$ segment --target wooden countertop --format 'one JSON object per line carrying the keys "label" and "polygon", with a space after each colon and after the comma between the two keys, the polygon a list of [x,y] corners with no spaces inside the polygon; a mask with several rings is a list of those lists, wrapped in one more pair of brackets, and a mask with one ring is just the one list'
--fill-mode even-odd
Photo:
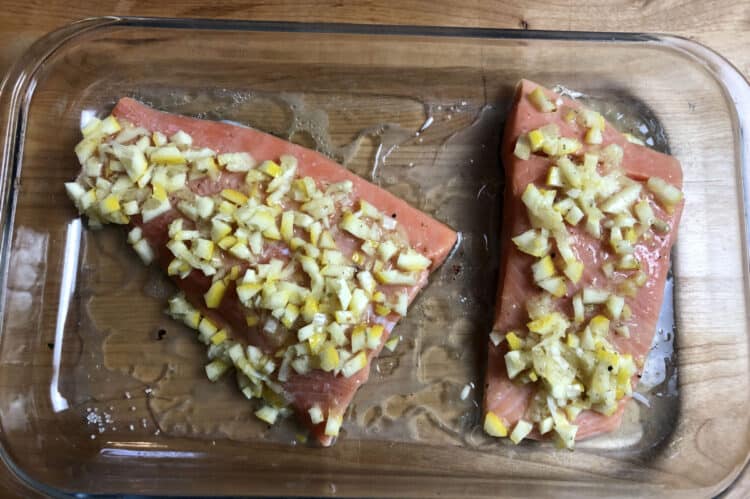
{"label": "wooden countertop", "polygon": [[[289,0],[276,2],[227,0],[208,2],[204,0],[183,0],[179,2],[153,1],[109,1],[87,2],[79,1],[3,0],[2,5],[3,19],[0,23],[0,75],[4,75],[15,60],[39,37],[70,22],[91,16],[114,15],[241,19],[291,21],[435,25],[550,30],[641,32],[657,32],[679,35],[704,44],[720,53],[736,66],[746,77],[750,77],[750,2],[741,0],[620,0],[595,2],[580,0],[541,2],[474,0],[469,2],[452,0],[403,0],[393,3],[372,1],[342,2],[338,0]],[[3,466],[0,470],[0,496],[29,497],[35,495]],[[742,476],[723,497],[730,498],[750,497],[750,471],[746,468]]]}

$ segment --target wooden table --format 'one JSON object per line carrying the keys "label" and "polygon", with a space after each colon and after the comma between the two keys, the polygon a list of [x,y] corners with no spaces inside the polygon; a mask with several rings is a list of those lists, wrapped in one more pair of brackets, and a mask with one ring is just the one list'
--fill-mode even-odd
{"label": "wooden table", "polygon": [[[183,0],[172,5],[167,2],[152,1],[148,2],[126,1],[71,2],[30,0],[3,0],[0,4],[3,19],[0,23],[0,75],[4,75],[12,64],[39,37],[72,21],[92,16],[117,15],[329,22],[437,25],[528,29],[637,32],[659,32],[679,35],[703,43],[729,59],[746,77],[750,77],[750,1],[744,0],[629,0],[595,1],[574,0],[545,2],[474,0],[469,2],[452,0],[403,0],[391,3],[371,1],[343,2],[339,0],[287,0],[278,2],[226,0],[219,1]],[[0,471],[0,496],[31,497],[33,492],[15,479],[11,472],[3,467]],[[737,499],[750,496],[750,471],[746,468],[741,477],[724,497]]]}

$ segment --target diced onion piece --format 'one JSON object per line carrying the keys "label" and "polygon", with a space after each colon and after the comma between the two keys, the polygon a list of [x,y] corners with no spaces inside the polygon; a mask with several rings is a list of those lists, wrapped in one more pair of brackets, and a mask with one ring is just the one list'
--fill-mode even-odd
{"label": "diced onion piece", "polygon": [[326,372],[330,372],[339,367],[340,360],[338,352],[334,345],[330,343],[328,343],[320,349],[318,354],[320,361],[320,368]]}
{"label": "diced onion piece", "polygon": [[633,276],[633,281],[636,285],[640,287],[644,285],[647,281],[648,277],[644,272],[640,271]]}
{"label": "diced onion piece", "polygon": [[583,273],[584,267],[583,263],[579,261],[569,261],[566,265],[563,271],[566,276],[569,280],[575,284],[579,282],[581,278]]}
{"label": "diced onion piece", "polygon": [[105,136],[114,134],[118,132],[122,129],[121,125],[115,117],[111,115],[102,120],[97,132]]}
{"label": "diced onion piece", "polygon": [[208,343],[211,337],[218,332],[218,328],[211,320],[204,316],[201,320],[197,328],[201,339],[204,343]]}
{"label": "diced onion piece", "polygon": [[339,435],[340,430],[343,420],[343,415],[334,415],[329,410],[329,414],[327,419],[325,428],[324,433],[327,436],[335,437]]}
{"label": "diced onion piece", "polygon": [[395,243],[390,240],[386,240],[378,245],[377,250],[378,254],[382,260],[386,262],[390,260],[397,252],[398,248]]}
{"label": "diced onion piece", "polygon": [[608,291],[590,287],[586,287],[583,289],[582,298],[583,304],[589,305],[590,304],[602,304],[606,302],[610,294]]}
{"label": "diced onion piece", "polygon": [[222,280],[217,280],[212,284],[208,290],[204,295],[204,297],[207,308],[212,309],[218,308],[222,300],[226,290],[226,285]]}
{"label": "diced onion piece", "polygon": [[146,239],[141,239],[133,245],[134,249],[143,262],[147,265],[151,263],[155,257],[154,253],[151,247]]}
{"label": "diced onion piece", "polygon": [[610,144],[603,149],[602,149],[600,154],[600,158],[605,165],[616,168],[620,167],[623,157],[624,153],[622,147],[616,144]]}
{"label": "diced onion piece", "polygon": [[113,144],[113,152],[116,158],[120,161],[129,177],[135,182],[141,178],[148,168],[148,162],[142,151],[133,145],[125,146],[118,144]]}
{"label": "diced onion piece", "polygon": [[377,284],[370,271],[365,270],[357,273],[357,279],[360,285],[364,290],[367,294],[371,295],[376,291]]}
{"label": "diced onion piece", "polygon": [[602,337],[606,337],[609,329],[610,323],[609,319],[602,315],[595,315],[591,320],[588,326],[591,332],[595,336]]}
{"label": "diced onion piece", "polygon": [[412,286],[417,284],[417,279],[412,273],[405,273],[394,270],[383,270],[375,273],[376,280],[382,284]]}
{"label": "diced onion piece", "polygon": [[197,213],[201,218],[206,219],[212,215],[214,210],[214,201],[210,197],[206,196],[196,196],[195,202]]}
{"label": "diced onion piece", "polygon": [[78,143],[75,148],[74,151],[81,165],[84,165],[87,160],[93,156],[96,151],[99,144],[99,141],[97,137],[88,137],[90,138],[85,138]]}
{"label": "diced onion piece", "polygon": [[194,241],[194,249],[193,251],[196,256],[204,260],[211,260],[214,252],[214,243],[209,240],[200,238]]}
{"label": "diced onion piece", "polygon": [[382,216],[381,212],[374,206],[363,199],[360,199],[360,208],[357,214],[359,215],[368,217],[377,220],[381,220]]}
{"label": "diced onion piece", "polygon": [[[184,131],[180,130],[170,137],[170,141],[175,145],[184,149],[192,146],[192,137]],[[166,144],[166,139],[165,135],[160,132],[154,132],[152,135],[152,140],[156,146],[162,146]]]}
{"label": "diced onion piece", "polygon": [[613,320],[618,320],[620,319],[625,302],[624,298],[613,294],[608,297],[606,304],[606,307],[608,312]]}
{"label": "diced onion piece", "polygon": [[610,241],[610,243],[615,252],[620,255],[631,254],[634,252],[634,248],[632,244],[628,241],[623,239],[615,239]]}
{"label": "diced onion piece", "polygon": [[531,266],[533,274],[534,281],[538,283],[546,278],[554,276],[556,273],[555,267],[551,257],[547,255],[535,263]]}
{"label": "diced onion piece", "polygon": [[553,426],[553,421],[554,421],[552,417],[545,417],[538,425],[538,427],[539,433],[543,435],[548,433],[552,430]]}
{"label": "diced onion piece", "polygon": [[[290,211],[285,211],[282,215],[281,219],[280,228],[280,233],[283,240],[289,241],[293,238],[294,234],[294,212]],[[312,243],[315,244],[315,242]]]}
{"label": "diced onion piece", "polygon": [[395,336],[391,338],[389,338],[386,342],[384,346],[387,349],[392,352],[394,352],[398,345],[400,341],[400,336]]}
{"label": "diced onion piece", "polygon": [[521,419],[516,424],[511,434],[510,433],[510,438],[515,444],[519,444],[521,440],[522,440],[532,431],[533,425],[525,420]]}
{"label": "diced onion piece", "polygon": [[529,93],[529,99],[537,110],[541,112],[551,112],[557,110],[555,103],[548,98],[545,94],[541,87],[536,87],[533,91]]}
{"label": "diced onion piece", "polygon": [[532,152],[537,152],[542,149],[545,142],[545,137],[541,130],[536,129],[529,132],[527,136],[529,143],[530,148]]}
{"label": "diced onion piece", "polygon": [[355,318],[360,318],[365,311],[370,301],[366,293],[360,288],[356,288],[351,294],[351,297],[348,306],[349,311],[351,311]]}
{"label": "diced onion piece", "polygon": [[531,148],[527,134],[523,134],[519,136],[516,142],[514,150],[514,155],[518,158],[522,160],[528,160],[531,152]]}
{"label": "diced onion piece", "polygon": [[683,198],[683,193],[678,188],[659,177],[650,177],[647,182],[647,187],[656,197],[660,203],[669,213],[673,212],[674,208]]}
{"label": "diced onion piece", "polygon": [[369,225],[362,219],[351,213],[345,213],[341,220],[340,225],[341,228],[354,236],[362,240],[371,239],[373,234]]}
{"label": "diced onion piece", "polygon": [[384,331],[384,327],[380,324],[376,324],[367,328],[366,339],[367,349],[373,350],[377,349],[380,345],[381,341]]}
{"label": "diced onion piece", "polygon": [[485,432],[489,435],[495,437],[507,437],[508,433],[507,428],[503,422],[494,412],[488,411],[485,416],[483,426]]}
{"label": "diced onion piece", "polygon": [[73,203],[80,208],[80,200],[86,195],[86,191],[81,185],[76,182],[66,182],[65,185],[66,192]]}
{"label": "diced onion piece", "polygon": [[237,152],[233,153],[228,153],[220,154],[217,158],[219,165],[223,166],[227,171],[234,172],[246,172],[253,168],[256,164],[256,162],[252,156],[245,152]]}
{"label": "diced onion piece", "polygon": [[352,333],[351,338],[351,348],[352,354],[362,350],[366,347],[366,329],[364,325],[360,325],[355,327]]}
{"label": "diced onion piece", "polygon": [[584,127],[589,128],[596,127],[594,128],[604,129],[605,125],[605,121],[603,117],[599,112],[590,109],[582,108],[575,111],[575,117],[578,124]]}
{"label": "diced onion piece", "polygon": [[[562,200],[557,202],[553,205],[554,209],[564,215],[574,207],[576,206],[574,200],[568,197],[567,197]],[[556,167],[550,167],[550,172],[553,168],[557,169],[559,174],[559,169]]]}
{"label": "diced onion piece", "polygon": [[513,379],[526,369],[529,365],[531,359],[527,353],[521,350],[513,350],[506,353],[504,357],[507,372],[509,379]]}
{"label": "diced onion piece", "polygon": [[551,294],[556,297],[559,298],[563,296],[567,293],[567,287],[564,280],[561,276],[554,276],[556,277],[551,277],[538,282],[537,281],[537,285]]}
{"label": "diced onion piece", "polygon": [[177,209],[190,220],[195,221],[198,219],[198,214],[197,210],[193,204],[185,201],[179,201],[177,207]]}
{"label": "diced onion piece", "polygon": [[321,409],[318,405],[315,405],[309,409],[308,413],[313,424],[319,424],[323,422],[325,418]]}
{"label": "diced onion piece", "polygon": [[581,149],[582,145],[578,140],[572,138],[566,137],[560,137],[557,144],[557,155],[565,155],[574,154]]}
{"label": "diced onion piece", "polygon": [[216,333],[212,336],[211,336],[210,340],[213,345],[218,345],[222,343],[227,339],[228,335],[227,331],[223,329]]}
{"label": "diced onion piece", "polygon": [[279,410],[271,406],[266,405],[262,407],[262,408],[255,412],[255,416],[272,426],[275,422],[279,414]]}
{"label": "diced onion piece", "polygon": [[523,341],[517,336],[515,332],[511,331],[504,336],[511,350],[520,350],[524,345]]}
{"label": "diced onion piece", "polygon": [[513,238],[512,241],[519,250],[527,254],[537,257],[543,257],[549,252],[550,246],[548,236],[542,231],[531,229]]}
{"label": "diced onion piece", "polygon": [[151,198],[144,203],[141,211],[143,223],[147,223],[159,216],[165,213],[171,209],[171,205],[168,199],[161,201]]}
{"label": "diced onion piece", "polygon": [[150,155],[150,159],[152,163],[169,165],[184,164],[186,160],[181,151],[176,146],[170,145],[160,147],[153,150]]}
{"label": "diced onion piece", "polygon": [[640,194],[642,188],[640,183],[633,183],[610,197],[601,204],[600,208],[604,213],[617,214],[626,211],[632,204],[636,202]]}
{"label": "diced onion piece", "polygon": [[81,132],[84,138],[85,138],[98,133],[100,129],[102,120],[94,116],[90,116],[86,121],[81,123]]}
{"label": "diced onion piece", "polygon": [[252,254],[250,250],[247,245],[243,243],[238,242],[229,248],[229,253],[239,259],[244,260],[252,260]]}
{"label": "diced onion piece", "polygon": [[652,208],[649,203],[647,199],[642,199],[634,206],[634,211],[639,221],[644,227],[648,229],[654,222],[656,218]]}
{"label": "diced onion piece", "polygon": [[494,346],[498,346],[502,342],[503,338],[497,331],[492,331],[489,336],[491,341],[492,342]]}
{"label": "diced onion piece", "polygon": [[408,300],[408,296],[406,292],[399,292],[397,295],[397,301],[393,305],[393,310],[398,314],[404,317],[407,313]]}
{"label": "diced onion piece", "polygon": [[574,312],[574,321],[579,324],[583,322],[584,318],[584,305],[581,292],[574,296],[572,301]]}
{"label": "diced onion piece", "polygon": [[397,265],[400,269],[411,272],[420,271],[424,270],[430,267],[431,263],[431,260],[420,253],[411,249],[409,249],[400,253],[397,259]]}
{"label": "diced onion piece", "polygon": [[582,175],[577,166],[567,157],[562,157],[557,160],[556,164],[567,187],[572,188],[580,188],[582,185]]}
{"label": "diced onion piece", "polygon": [[300,328],[297,333],[297,337],[300,342],[307,341],[316,331],[316,326],[312,323]]}
{"label": "diced onion piece", "polygon": [[630,330],[628,326],[626,325],[622,325],[615,328],[615,332],[619,335],[625,338],[629,338],[630,336]]}
{"label": "diced onion piece", "polygon": [[211,362],[205,366],[205,371],[207,376],[210,381],[216,381],[222,377],[228,369],[229,369],[230,365],[220,359],[216,359]]}
{"label": "diced onion piece", "polygon": [[617,268],[621,270],[636,270],[640,268],[640,263],[636,257],[632,254],[623,254],[617,264]]}
{"label": "diced onion piece", "polygon": [[564,187],[561,174],[559,168],[555,166],[549,168],[546,180],[546,185],[554,187]]}
{"label": "diced onion piece", "polygon": [[349,378],[358,372],[362,369],[367,365],[367,357],[364,351],[360,351],[353,357],[346,362],[342,368],[341,372],[345,378]]}
{"label": "diced onion piece", "polygon": [[229,235],[232,231],[231,226],[224,222],[215,218],[212,220],[211,231],[211,239],[216,242],[220,241],[225,237]]}
{"label": "diced onion piece", "polygon": [[554,191],[544,191],[537,189],[533,182],[527,185],[522,197],[522,201],[527,208],[533,224],[534,220],[542,227],[549,230],[562,230],[564,226],[561,214],[553,208],[554,196]]}
{"label": "diced onion piece", "polygon": [[584,141],[588,144],[602,144],[603,140],[602,130],[597,127],[593,127],[588,129],[584,137]]}
{"label": "diced onion piece", "polygon": [[134,244],[141,240],[143,232],[141,228],[139,227],[135,227],[129,231],[127,240],[129,244]]}
{"label": "diced onion piece", "polygon": [[583,219],[584,215],[583,211],[577,206],[573,206],[565,215],[564,218],[566,222],[573,226],[575,226]]}
{"label": "diced onion piece", "polygon": [[643,146],[646,144],[640,139],[629,133],[626,132],[622,134],[626,139],[628,142]]}
{"label": "diced onion piece", "polygon": [[234,189],[230,189],[226,188],[228,189],[223,189],[220,193],[221,197],[237,205],[244,205],[248,200],[247,196],[241,192]]}
{"label": "diced onion piece", "polygon": [[346,345],[349,341],[345,334],[347,328],[336,322],[331,322],[326,328],[326,330],[330,336],[331,340],[338,346]]}

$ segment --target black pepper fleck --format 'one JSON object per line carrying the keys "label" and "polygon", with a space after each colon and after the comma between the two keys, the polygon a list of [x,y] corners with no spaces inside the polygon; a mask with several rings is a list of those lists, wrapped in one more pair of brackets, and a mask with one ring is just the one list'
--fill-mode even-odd
{"label": "black pepper fleck", "polygon": [[157,341],[161,341],[167,333],[165,329],[159,329],[157,332]]}

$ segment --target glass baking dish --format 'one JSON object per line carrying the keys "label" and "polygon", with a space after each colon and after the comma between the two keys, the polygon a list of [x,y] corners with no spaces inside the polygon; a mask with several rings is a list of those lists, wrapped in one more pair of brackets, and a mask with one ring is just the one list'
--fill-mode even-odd
{"label": "glass baking dish", "polygon": [[[535,32],[493,30],[124,18],[97,18],[73,24],[41,39],[14,67],[2,86],[2,261],[0,363],[0,433],[2,461],[26,484],[50,495],[83,494],[426,496],[712,496],[726,489],[747,462],[750,451],[750,379],[748,319],[747,162],[750,150],[746,135],[750,96],[746,80],[723,59],[694,42],[663,35]],[[161,313],[171,285],[135,260],[117,230],[88,231],[67,199],[62,184],[76,175],[78,165],[72,152],[82,118],[104,114],[125,94],[165,110],[250,125],[319,149],[462,232],[459,245],[396,331],[406,339],[395,353],[378,360],[345,420],[345,434],[332,449],[307,446],[293,423],[270,431],[253,421],[251,407],[228,382],[212,385],[202,374],[204,351],[190,334]],[[687,203],[673,259],[673,275],[650,371],[653,379],[616,433],[580,443],[575,452],[560,451],[545,442],[512,446],[485,438],[479,428],[485,336],[490,328],[496,276],[502,173],[497,156],[498,139],[514,85],[523,76],[577,95],[621,125],[683,162]]]}

